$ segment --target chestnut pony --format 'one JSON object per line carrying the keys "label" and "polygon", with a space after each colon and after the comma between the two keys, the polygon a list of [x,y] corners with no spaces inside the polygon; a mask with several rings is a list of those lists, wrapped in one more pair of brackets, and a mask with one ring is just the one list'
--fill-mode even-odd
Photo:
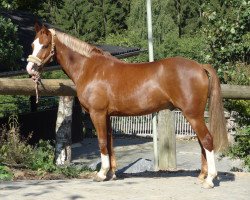
{"label": "chestnut pony", "polygon": [[[214,152],[227,147],[227,135],[221,95],[220,83],[215,71],[210,65],[203,65],[191,60],[179,57],[169,58],[150,63],[140,63],[138,64],[126,63],[95,47],[88,44],[69,35],[53,29],[48,29],[44,26],[39,26],[36,22],[35,26],[36,36],[32,44],[33,52],[28,58],[27,71],[32,77],[34,81],[38,81],[43,65],[54,59],[59,63],[64,71],[72,80],[76,87],[77,95],[83,109],[89,113],[98,135],[98,139],[102,162],[101,167],[95,178],[96,181],[115,179],[116,161],[114,151],[111,131],[110,116],[114,115],[118,116],[141,115],[147,114],[170,108],[177,108],[181,110],[197,134],[202,154],[202,165],[199,179],[203,181],[204,187],[214,187],[213,180],[217,174],[215,166]],[[208,98],[209,96],[210,120],[210,127],[208,131],[204,119],[204,112]]]}

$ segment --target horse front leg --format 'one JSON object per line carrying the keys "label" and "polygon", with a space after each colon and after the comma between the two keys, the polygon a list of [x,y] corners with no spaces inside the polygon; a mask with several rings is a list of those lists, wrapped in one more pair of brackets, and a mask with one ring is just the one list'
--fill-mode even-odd
{"label": "horse front leg", "polygon": [[108,146],[108,150],[110,157],[110,169],[107,176],[108,176],[107,179],[111,180],[115,180],[116,178],[115,172],[117,167],[115,155],[113,145],[112,128],[111,123],[110,116],[107,117],[108,134],[107,138],[108,140],[107,142]]}
{"label": "horse front leg", "polygon": [[101,168],[94,178],[94,181],[98,181],[98,182],[106,180],[108,171],[109,171],[110,167],[110,158],[107,146],[108,142],[107,137],[107,123],[106,119],[107,119],[106,113],[92,112],[90,112],[90,115],[96,130],[97,131],[98,141],[99,146],[101,155]]}

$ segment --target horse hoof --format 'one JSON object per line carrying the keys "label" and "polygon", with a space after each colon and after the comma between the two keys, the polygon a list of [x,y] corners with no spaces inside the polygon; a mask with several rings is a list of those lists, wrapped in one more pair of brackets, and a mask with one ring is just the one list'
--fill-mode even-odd
{"label": "horse hoof", "polygon": [[115,173],[109,171],[107,175],[107,180],[117,180],[117,178],[115,174]]}
{"label": "horse hoof", "polygon": [[198,178],[198,182],[200,183],[204,183],[205,181],[206,180],[204,175],[199,175]]}
{"label": "horse hoof", "polygon": [[197,183],[199,184],[203,184],[205,181],[205,179],[200,177],[197,178]]}
{"label": "horse hoof", "polygon": [[205,189],[210,189],[214,187],[214,184],[213,183],[209,183],[206,181],[205,180],[202,184],[202,187]]}
{"label": "horse hoof", "polygon": [[98,174],[98,173],[94,176],[93,181],[98,182],[102,182],[107,179],[105,178],[107,177],[100,177]]}

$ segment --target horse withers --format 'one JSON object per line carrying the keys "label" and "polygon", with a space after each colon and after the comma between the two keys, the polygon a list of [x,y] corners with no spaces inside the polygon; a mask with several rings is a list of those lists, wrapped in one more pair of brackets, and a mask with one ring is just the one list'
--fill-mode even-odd
{"label": "horse withers", "polygon": [[[201,171],[198,178],[202,181],[204,187],[209,188],[214,187],[213,180],[217,175],[215,164],[214,151],[218,151],[227,147],[227,135],[221,95],[220,83],[215,70],[209,65],[203,65],[191,60],[180,57],[169,58],[149,63],[140,63],[136,64],[124,62],[97,48],[73,37],[65,33],[52,29],[48,29],[44,26],[39,26],[36,22],[35,26],[36,36],[32,44],[33,52],[28,59],[27,70],[34,81],[38,81],[42,67],[47,63],[54,59],[59,63],[64,71],[75,84],[78,98],[83,109],[89,113],[97,132],[102,163],[101,168],[94,179],[100,181],[115,179],[116,161],[114,152],[110,116],[114,115],[118,116],[143,115],[174,107],[180,109],[189,122],[196,133],[201,147]],[[204,112],[209,97],[210,120],[209,131],[205,123]]]}

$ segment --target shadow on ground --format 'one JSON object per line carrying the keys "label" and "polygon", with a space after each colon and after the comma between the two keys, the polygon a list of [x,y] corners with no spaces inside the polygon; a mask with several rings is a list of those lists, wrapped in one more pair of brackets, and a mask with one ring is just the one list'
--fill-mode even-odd
{"label": "shadow on ground", "polygon": [[[98,142],[97,138],[87,138],[81,142],[81,146],[74,147],[72,153],[72,160],[82,157],[89,159],[93,159],[100,156],[99,145],[98,147]],[[142,138],[127,136],[115,136],[114,141],[114,147],[124,147],[126,148],[127,146],[144,144],[150,142],[152,142],[152,138]]]}
{"label": "shadow on ground", "polygon": [[[133,177],[134,178],[165,178],[184,177],[198,177],[200,170],[185,170],[167,171],[163,171],[163,170],[155,172],[153,171],[148,171],[136,173],[130,173],[130,174],[120,172],[122,171],[121,169],[119,173],[117,173],[117,178],[120,179],[125,179]],[[214,182],[215,186],[219,186],[221,182],[228,182],[235,181],[235,174],[228,172],[218,172],[218,174],[217,178],[214,179]]]}

